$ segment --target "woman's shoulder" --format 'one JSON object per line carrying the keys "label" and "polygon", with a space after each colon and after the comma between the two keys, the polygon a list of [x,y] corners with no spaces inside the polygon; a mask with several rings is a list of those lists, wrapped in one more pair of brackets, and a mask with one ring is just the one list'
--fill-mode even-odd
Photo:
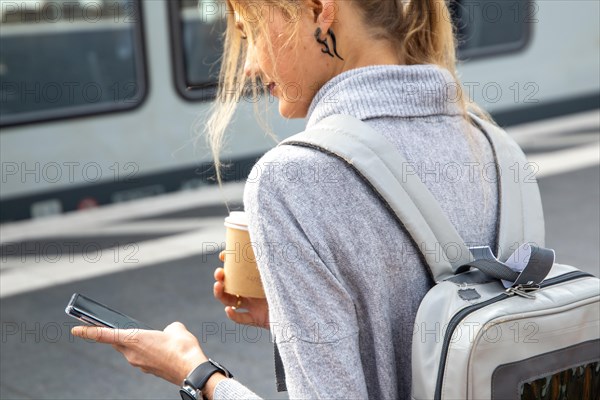
{"label": "woman's shoulder", "polygon": [[331,155],[312,148],[295,145],[279,145],[270,150],[259,159],[252,169],[247,179],[244,196],[245,200],[251,198],[255,199],[265,196],[271,197],[276,196],[282,197],[291,196],[319,196],[326,188],[343,181],[342,175],[351,173],[344,162]]}

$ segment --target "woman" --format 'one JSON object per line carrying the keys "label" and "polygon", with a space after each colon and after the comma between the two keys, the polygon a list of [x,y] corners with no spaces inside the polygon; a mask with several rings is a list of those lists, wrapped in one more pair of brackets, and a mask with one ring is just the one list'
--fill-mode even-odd
{"label": "woman", "polygon": [[[465,100],[455,74],[455,44],[447,5],[442,0],[359,0],[275,0],[263,1],[229,0],[228,26],[217,108],[208,126],[217,164],[221,136],[244,90],[239,84],[244,76],[255,84],[258,78],[279,102],[279,113],[286,118],[308,117],[308,128],[332,114],[350,114],[364,121],[387,138],[413,166],[468,244],[494,246],[497,202],[494,170],[480,168],[495,161],[485,135],[469,126]],[[243,324],[256,324],[272,330],[284,365],[289,398],[409,398],[411,389],[411,347],[414,319],[419,303],[432,284],[418,249],[365,183],[343,162],[313,149],[282,145],[266,153],[256,165],[244,192],[244,204],[249,220],[251,239],[262,248],[258,263],[268,301],[230,296],[223,292],[223,269],[215,270],[214,296],[225,304],[228,318]],[[163,331],[138,331],[134,341],[126,340],[131,331],[76,327],[73,334],[112,344],[134,365],[178,385],[199,365],[208,361],[196,339],[178,322]],[[249,398],[256,396],[243,385],[217,371],[199,389],[206,398]],[[250,312],[237,313],[240,306]]]}

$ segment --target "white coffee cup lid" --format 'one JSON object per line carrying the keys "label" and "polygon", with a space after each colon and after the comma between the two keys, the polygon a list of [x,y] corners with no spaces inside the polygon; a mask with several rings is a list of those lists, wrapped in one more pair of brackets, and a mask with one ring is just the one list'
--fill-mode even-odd
{"label": "white coffee cup lid", "polygon": [[248,224],[246,215],[244,211],[234,211],[229,213],[231,214],[227,217],[225,219],[224,225],[231,228],[235,229],[248,230]]}

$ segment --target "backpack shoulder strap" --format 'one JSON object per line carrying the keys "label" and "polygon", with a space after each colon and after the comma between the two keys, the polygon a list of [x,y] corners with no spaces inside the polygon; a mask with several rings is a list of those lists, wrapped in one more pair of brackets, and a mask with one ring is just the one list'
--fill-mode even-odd
{"label": "backpack shoulder strap", "polygon": [[414,172],[411,167],[386,139],[360,120],[346,115],[333,115],[321,121],[313,128],[300,133],[282,141],[279,145],[295,145],[315,148],[342,159],[355,170],[384,202],[396,217],[399,223],[404,226],[420,251],[429,268],[434,281],[438,282],[452,276],[458,268],[472,260],[470,251],[431,193]]}
{"label": "backpack shoulder strap", "polygon": [[523,152],[516,142],[501,128],[470,113],[470,117],[487,136],[493,148],[497,164],[497,172],[499,180],[499,219],[497,244],[498,248],[496,253],[499,260],[507,260],[516,249],[524,243],[531,243],[543,248],[545,240],[545,232],[543,212],[540,194],[536,179],[533,177],[532,166],[527,160]]}

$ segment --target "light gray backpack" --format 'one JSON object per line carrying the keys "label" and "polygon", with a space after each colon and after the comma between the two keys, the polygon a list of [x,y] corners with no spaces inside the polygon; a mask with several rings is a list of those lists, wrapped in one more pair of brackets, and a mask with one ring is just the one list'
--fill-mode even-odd
{"label": "light gray backpack", "polygon": [[413,174],[403,174],[403,158],[386,139],[360,120],[349,116],[336,115],[324,119],[313,128],[285,140],[280,144],[305,146],[320,150],[346,161],[372,188],[393,212],[420,249],[439,247],[443,255],[423,251],[424,261],[429,267],[436,285],[427,293],[418,310],[412,343],[412,398],[420,399],[600,399],[600,280],[573,267],[554,263],[554,252],[544,248],[544,222],[539,191],[536,183],[514,180],[510,168],[527,162],[519,146],[501,129],[476,117],[472,117],[492,143],[498,165],[500,209],[496,258],[489,247],[468,248],[425,185]]}

